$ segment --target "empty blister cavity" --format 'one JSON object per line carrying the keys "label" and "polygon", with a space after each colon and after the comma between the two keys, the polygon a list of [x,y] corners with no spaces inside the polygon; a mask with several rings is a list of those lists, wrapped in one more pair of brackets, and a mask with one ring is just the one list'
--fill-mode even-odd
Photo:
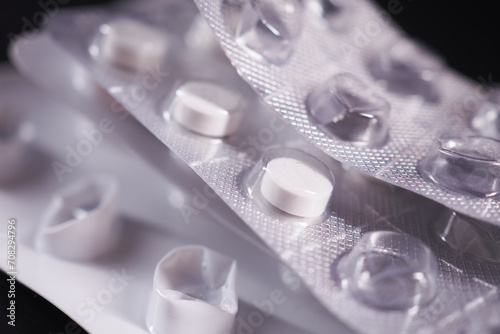
{"label": "empty blister cavity", "polygon": [[480,103],[476,111],[471,123],[473,128],[477,130],[483,136],[495,138],[500,140],[500,91],[495,91],[484,101]]}
{"label": "empty blister cavity", "polygon": [[88,260],[96,258],[104,254],[112,248],[118,239],[120,232],[116,215],[116,201],[118,190],[118,182],[114,177],[107,175],[95,175],[77,181],[60,190],[53,198],[42,219],[35,243],[37,248],[42,251],[58,257],[70,260]]}
{"label": "empty blister cavity", "polygon": [[191,333],[226,334],[230,333],[238,306],[236,287],[237,266],[235,261],[221,254],[201,246],[192,245],[176,248],[167,254],[158,264],[154,274],[153,289],[146,317],[147,326],[152,334],[178,334]]}
{"label": "empty blister cavity", "polygon": [[350,74],[340,74],[334,76],[316,88],[307,96],[306,107],[316,123],[326,131],[343,140],[362,146],[381,146],[387,141],[389,134],[389,124],[390,106],[388,102],[379,96],[372,94],[362,82]]}
{"label": "empty blister cavity", "polygon": [[432,102],[436,102],[439,98],[437,86],[433,84],[439,71],[444,67],[442,60],[420,45],[410,40],[402,39],[391,47],[382,50],[374,56],[369,62],[368,66],[371,73],[376,79],[386,80],[389,91],[404,95],[419,95]]}
{"label": "empty blister cavity", "polygon": [[95,44],[90,45],[89,52],[93,57],[107,63],[118,66],[125,69],[138,72],[144,72],[148,69],[155,68],[161,64],[166,56],[169,44],[167,34],[156,28],[148,24],[129,18],[119,18],[104,24],[99,27],[99,33]]}
{"label": "empty blister cavity", "polygon": [[286,62],[292,53],[294,46],[302,31],[302,19],[303,9],[300,0],[280,0],[276,1],[268,0],[251,0],[235,1],[225,0],[224,7],[226,24],[233,29],[236,42],[252,56],[259,60],[265,60],[274,64],[280,64]]}
{"label": "empty blister cavity", "polygon": [[488,137],[472,136],[458,137],[442,138],[434,141],[426,157],[420,161],[418,167],[421,174],[428,179],[441,186],[454,191],[481,197],[493,197],[500,194],[500,141]]}
{"label": "empty blister cavity", "polygon": [[335,181],[332,173],[321,161],[310,155],[295,149],[276,148],[266,151],[261,159],[245,177],[245,186],[250,197],[254,198],[262,204],[269,204],[283,212],[297,217],[312,218],[321,216],[327,208],[334,190]]}
{"label": "empty blister cavity", "polygon": [[373,307],[385,309],[397,309],[402,310],[427,305],[436,295],[437,261],[435,256],[428,247],[419,240],[407,234],[389,231],[378,231],[365,234],[351,252],[340,259],[337,268],[337,274],[341,281],[342,288],[355,298]]}
{"label": "empty blister cavity", "polygon": [[434,229],[440,239],[442,240],[452,248],[462,254],[472,255],[475,258],[483,261],[494,262],[500,262],[500,227],[477,220],[449,210],[438,219],[434,225]]}
{"label": "empty blister cavity", "polygon": [[191,131],[205,136],[216,137],[222,137],[230,135],[238,130],[243,114],[245,107],[245,101],[242,95],[238,92],[215,83],[206,81],[188,81],[179,86],[175,91],[175,95],[168,109],[164,114],[166,118],[170,118],[185,128]]}
{"label": "empty blister cavity", "polygon": [[30,153],[31,149],[30,144],[34,138],[34,129],[33,125],[27,122],[22,122],[19,115],[15,114],[9,109],[0,107],[0,184],[13,182],[19,178],[27,169],[32,161],[30,161]]}

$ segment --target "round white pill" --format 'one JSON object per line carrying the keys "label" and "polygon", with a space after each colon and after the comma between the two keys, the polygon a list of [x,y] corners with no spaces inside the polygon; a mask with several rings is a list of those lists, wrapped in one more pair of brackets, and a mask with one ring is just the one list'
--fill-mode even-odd
{"label": "round white pill", "polygon": [[267,201],[277,208],[290,214],[302,217],[316,217],[321,215],[325,210],[327,206],[333,190],[333,185],[331,181],[320,172],[307,164],[293,158],[281,157],[270,161],[266,167],[261,186],[261,194]]}
{"label": "round white pill", "polygon": [[223,137],[234,133],[238,128],[243,114],[244,104],[243,96],[240,94],[213,83],[200,81],[192,81],[184,84],[177,89],[175,98],[172,108],[172,118],[178,123],[189,130],[202,135],[214,137]]}
{"label": "round white pill", "polygon": [[168,40],[163,32],[153,27],[132,19],[122,18],[100,26],[99,30],[102,35],[98,52],[90,50],[93,55],[97,55],[106,62],[136,71],[144,71],[161,63],[164,58],[168,48]]}

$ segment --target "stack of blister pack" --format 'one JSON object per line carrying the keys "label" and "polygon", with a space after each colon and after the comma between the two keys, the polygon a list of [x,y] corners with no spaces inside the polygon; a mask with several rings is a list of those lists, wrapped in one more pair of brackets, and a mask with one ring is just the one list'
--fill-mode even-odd
{"label": "stack of blister pack", "polygon": [[12,251],[1,253],[0,267],[52,302],[89,332],[177,334],[340,333],[499,333],[500,323],[500,92],[490,87],[480,87],[448,67],[436,54],[408,37],[392,23],[389,14],[365,0],[155,0],[96,9],[60,10],[43,30],[21,37],[11,45],[11,60],[26,79],[5,67],[0,74],[0,213],[7,225],[1,239]]}

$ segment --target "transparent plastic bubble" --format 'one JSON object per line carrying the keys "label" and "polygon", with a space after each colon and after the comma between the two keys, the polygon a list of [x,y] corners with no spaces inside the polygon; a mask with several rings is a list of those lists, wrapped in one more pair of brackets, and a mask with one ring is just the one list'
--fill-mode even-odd
{"label": "transparent plastic bubble", "polygon": [[312,0],[314,1],[309,1],[308,6],[310,10],[320,16],[324,17],[328,22],[330,27],[335,30],[340,30],[344,29],[348,27],[351,20],[351,14],[355,7],[352,5],[352,1],[344,0]]}
{"label": "transparent plastic bubble", "polygon": [[384,309],[407,309],[417,306],[422,306],[430,302],[434,297],[436,293],[437,261],[435,256],[428,247],[419,240],[407,234],[388,231],[378,231],[365,234],[351,252],[343,257],[339,262],[337,269],[338,275],[341,280],[342,287],[357,299],[371,306]]}
{"label": "transparent plastic bubble", "polygon": [[266,0],[248,0],[243,3],[238,3],[234,1],[225,1],[226,24],[234,29],[236,42],[244,48],[253,56],[258,59],[267,61],[274,64],[280,64],[286,62],[292,53],[295,41],[299,38],[302,30],[302,19],[303,9],[300,0],[280,0],[276,1]]}
{"label": "transparent plastic bubble", "polygon": [[405,95],[419,95],[431,102],[437,102],[439,99],[439,93],[436,86],[432,83],[436,78],[437,73],[444,67],[442,60],[417,43],[407,39],[402,39],[391,47],[376,54],[369,62],[369,69],[371,73],[376,79],[385,80],[390,91]]}
{"label": "transparent plastic bubble", "polygon": [[462,254],[468,254],[479,260],[491,262],[500,262],[500,227],[489,224],[457,213],[453,211],[449,210],[438,219],[435,224],[434,229],[441,240],[445,242],[452,248]]}
{"label": "transparent plastic bubble", "polygon": [[487,100],[482,102],[477,109],[471,123],[473,128],[477,130],[481,135],[498,139],[500,139],[500,91],[496,91],[492,94],[491,94]]}
{"label": "transparent plastic bubble", "polygon": [[426,157],[419,162],[418,168],[421,174],[435,183],[441,186],[451,190],[480,197],[493,197],[500,194],[500,141],[491,138],[476,136],[441,138],[434,142],[429,151]]}
{"label": "transparent plastic bubble", "polygon": [[353,76],[349,74],[340,74],[331,78],[311,92],[308,96],[306,102],[306,106],[309,112],[317,123],[325,130],[337,137],[344,140],[349,141],[361,146],[378,146],[382,145],[387,141],[389,133],[389,122],[390,106],[388,102],[382,98],[370,93],[365,85]]}

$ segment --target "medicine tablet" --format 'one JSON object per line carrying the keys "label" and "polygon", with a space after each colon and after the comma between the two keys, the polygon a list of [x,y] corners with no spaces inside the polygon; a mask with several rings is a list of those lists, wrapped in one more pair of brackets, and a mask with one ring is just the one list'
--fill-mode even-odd
{"label": "medicine tablet", "polygon": [[207,136],[216,137],[223,137],[234,133],[238,128],[243,114],[244,104],[244,100],[241,94],[234,92],[214,83],[199,81],[192,81],[184,84],[177,89],[175,98],[172,108],[172,117],[175,121],[193,132]]}
{"label": "medicine tablet", "polygon": [[331,181],[320,172],[301,161],[292,158],[282,157],[270,161],[267,166],[262,181],[261,188],[261,192],[264,198],[275,207],[290,214],[302,217],[316,217],[321,215],[325,210],[327,206],[333,190],[333,185]]}
{"label": "medicine tablet", "polygon": [[144,71],[161,63],[168,49],[168,41],[164,33],[153,27],[135,20],[122,18],[103,25],[99,28],[102,36],[98,53],[102,60],[115,65],[121,66],[134,71]]}

